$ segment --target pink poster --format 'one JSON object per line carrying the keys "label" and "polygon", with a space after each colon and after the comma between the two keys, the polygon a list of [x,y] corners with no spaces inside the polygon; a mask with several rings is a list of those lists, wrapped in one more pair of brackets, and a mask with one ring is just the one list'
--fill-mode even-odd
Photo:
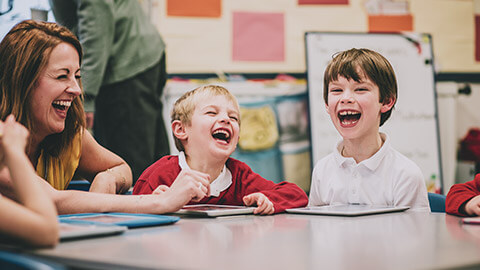
{"label": "pink poster", "polygon": [[284,13],[278,13],[244,12],[233,12],[233,42],[232,57],[234,61],[284,61],[285,57],[285,40]]}

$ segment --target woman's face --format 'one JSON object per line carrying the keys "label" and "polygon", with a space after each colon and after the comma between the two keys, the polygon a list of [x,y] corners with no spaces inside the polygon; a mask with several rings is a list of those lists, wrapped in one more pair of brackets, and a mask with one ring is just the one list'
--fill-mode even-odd
{"label": "woman's face", "polygon": [[62,132],[65,127],[65,121],[68,110],[72,104],[72,101],[81,94],[81,89],[79,85],[80,75],[79,56],[76,50],[71,44],[63,42],[58,45],[52,50],[45,69],[41,72],[32,94],[31,107],[33,114],[35,130],[30,133],[42,141],[48,135]]}

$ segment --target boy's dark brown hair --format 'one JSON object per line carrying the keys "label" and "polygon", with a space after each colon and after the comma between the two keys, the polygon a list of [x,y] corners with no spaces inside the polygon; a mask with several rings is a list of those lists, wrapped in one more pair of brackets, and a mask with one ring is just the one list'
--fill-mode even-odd
{"label": "boy's dark brown hair", "polygon": [[[361,74],[367,77],[378,86],[380,98],[379,102],[383,104],[390,102],[393,99],[396,104],[397,96],[397,86],[396,77],[393,68],[387,59],[377,52],[363,48],[359,49],[354,48],[341,52],[335,55],[327,67],[324,74],[324,97],[325,103],[328,103],[328,86],[330,82],[335,81],[341,76],[349,80],[352,79],[357,82],[361,82]],[[389,118],[394,107],[393,105],[390,110],[381,114],[380,127]]]}

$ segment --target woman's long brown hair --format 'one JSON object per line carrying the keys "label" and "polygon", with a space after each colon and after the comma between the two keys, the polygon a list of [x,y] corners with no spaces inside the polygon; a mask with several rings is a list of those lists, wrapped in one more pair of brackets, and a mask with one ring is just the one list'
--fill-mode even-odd
{"label": "woman's long brown hair", "polygon": [[[77,51],[81,63],[82,55],[81,44],[73,33],[66,28],[55,23],[27,20],[16,25],[9,31],[0,44],[0,119],[4,120],[9,114],[13,114],[19,122],[25,126],[31,133],[35,132],[38,123],[34,123],[31,102],[32,94],[36,87],[39,76],[46,67],[52,50],[59,44],[64,42],[72,45]],[[67,149],[72,139],[85,125],[85,116],[82,102],[83,95],[73,100],[65,121],[65,129],[60,133],[47,136],[39,146],[53,156],[57,156]]]}

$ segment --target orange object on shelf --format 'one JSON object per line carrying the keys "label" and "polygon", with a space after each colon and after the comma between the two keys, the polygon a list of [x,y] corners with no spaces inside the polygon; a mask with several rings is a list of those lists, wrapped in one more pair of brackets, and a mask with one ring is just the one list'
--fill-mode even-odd
{"label": "orange object on shelf", "polygon": [[368,22],[369,32],[396,32],[409,31],[413,31],[413,16],[409,14],[407,15],[368,15]]}
{"label": "orange object on shelf", "polygon": [[221,17],[221,0],[167,0],[167,16],[179,16],[202,17]]}

